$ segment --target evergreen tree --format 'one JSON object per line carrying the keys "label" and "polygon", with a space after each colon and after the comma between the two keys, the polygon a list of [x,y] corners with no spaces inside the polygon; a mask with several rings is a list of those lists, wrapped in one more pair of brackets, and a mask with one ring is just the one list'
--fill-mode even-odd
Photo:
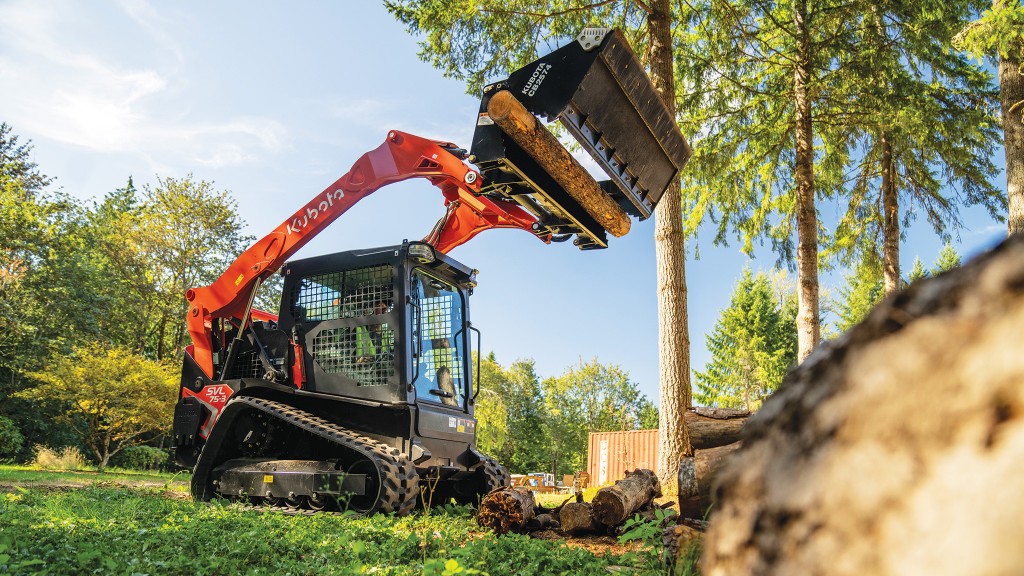
{"label": "evergreen tree", "polygon": [[969,61],[964,55],[947,49],[953,37],[967,19],[983,5],[977,0],[920,0],[913,2],[882,0],[860,15],[855,58],[841,81],[851,82],[844,126],[837,132],[853,149],[856,177],[848,195],[849,209],[837,229],[834,250],[853,254],[866,242],[880,252],[886,294],[900,289],[899,248],[901,233],[920,210],[937,234],[944,237],[960,228],[959,205],[983,205],[994,218],[1001,219],[1005,208],[1005,194],[991,182],[999,171],[990,158],[999,141],[994,110],[998,102],[990,74]]}
{"label": "evergreen tree", "polygon": [[836,305],[836,310],[839,316],[836,328],[839,332],[844,332],[864,319],[867,315],[885,297],[885,289],[881,263],[877,255],[870,251],[864,251],[855,269],[845,277],[845,286],[839,290],[840,298]]}
{"label": "evergreen tree", "polygon": [[961,260],[960,256],[950,243],[947,242],[943,247],[940,252],[932,270],[932,274],[937,274],[954,269],[961,265]]}
{"label": "evergreen tree", "polygon": [[712,354],[712,359],[703,372],[695,372],[695,399],[704,405],[755,410],[779,386],[787,370],[796,361],[796,327],[785,310],[787,306],[775,298],[768,277],[763,273],[753,275],[747,268],[734,289],[730,304],[721,314],[711,334],[707,335],[707,345]]}
{"label": "evergreen tree", "polygon": [[907,279],[907,283],[910,284],[924,278],[926,278],[931,274],[925,269],[923,264],[919,257],[915,257],[914,265]]}
{"label": "evergreen tree", "polygon": [[31,160],[33,147],[31,140],[19,145],[19,137],[13,133],[13,128],[5,122],[0,124],[0,186],[9,190],[17,189],[23,200],[27,200],[41,191],[54,180],[39,172],[37,164]]}
{"label": "evergreen tree", "polygon": [[991,9],[984,12],[979,19],[968,25],[956,39],[954,44],[979,58],[986,55],[995,57],[998,61],[1001,112],[1006,169],[1008,204],[1008,232],[1012,235],[1024,232],[1024,7],[1020,0],[992,0]]}

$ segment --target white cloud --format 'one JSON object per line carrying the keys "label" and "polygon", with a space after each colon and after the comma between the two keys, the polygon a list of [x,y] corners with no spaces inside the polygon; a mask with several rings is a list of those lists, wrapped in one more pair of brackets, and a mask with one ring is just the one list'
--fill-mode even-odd
{"label": "white cloud", "polygon": [[138,30],[128,26],[124,33],[132,39],[117,46],[131,45],[132,50],[104,51],[96,45],[109,31],[95,22],[96,5],[56,0],[17,0],[0,4],[0,84],[8,88],[0,92],[0,109],[4,110],[4,119],[30,137],[50,139],[102,153],[133,153],[145,158],[175,158],[217,167],[253,162],[287,148],[286,130],[278,121],[263,117],[236,117],[214,122],[195,120],[180,97],[188,82],[184,53],[168,32],[173,26],[145,0],[121,0],[119,17],[135,24]]}

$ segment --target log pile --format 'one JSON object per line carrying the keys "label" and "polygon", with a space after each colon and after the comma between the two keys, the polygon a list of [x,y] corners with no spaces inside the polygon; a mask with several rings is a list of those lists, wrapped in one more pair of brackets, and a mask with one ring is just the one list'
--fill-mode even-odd
{"label": "log pile", "polygon": [[649,519],[654,519],[655,498],[661,496],[660,484],[654,472],[645,468],[627,472],[626,478],[599,490],[591,503],[583,502],[581,492],[556,507],[549,509],[537,505],[532,493],[528,487],[504,487],[493,491],[483,498],[477,516],[478,524],[499,534],[505,534],[510,532],[525,533],[556,530],[564,535],[599,534],[616,534],[625,522],[637,514]]}

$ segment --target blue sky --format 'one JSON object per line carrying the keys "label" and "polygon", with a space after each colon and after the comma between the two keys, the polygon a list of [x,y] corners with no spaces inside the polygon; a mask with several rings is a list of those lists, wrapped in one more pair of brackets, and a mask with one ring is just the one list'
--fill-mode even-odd
{"label": "blue sky", "polygon": [[[262,236],[349,168],[358,155],[379,145],[390,128],[469,146],[478,104],[461,86],[417,59],[417,43],[377,2],[196,2],[0,0],[0,120],[12,125],[16,134],[34,141],[36,162],[67,193],[86,202],[123,185],[130,174],[138,184],[155,182],[155,176],[182,176],[190,172],[233,192],[251,235]],[[483,346],[505,364],[519,358],[535,358],[541,377],[557,375],[581,358],[621,365],[649,398],[658,398],[656,281],[652,221],[646,221],[602,251],[580,252],[569,243],[546,246],[522,231],[488,231],[451,254],[481,272],[472,307],[473,323],[483,331]],[[390,244],[423,237],[443,211],[440,193],[423,180],[390,186],[363,201],[300,252],[297,257]],[[710,359],[704,343],[745,264],[756,270],[771,270],[776,258],[763,248],[751,262],[735,248],[711,246],[709,231],[699,239],[701,259],[687,261],[692,365],[698,370]],[[962,254],[973,254],[1005,237],[1005,227],[977,208],[963,211],[966,226],[954,244]],[[942,245],[923,221],[912,227],[902,249],[902,266],[907,270],[917,254],[930,267]],[[826,291],[836,292],[837,273],[823,277]],[[820,208],[824,221],[834,220],[839,209],[829,206]],[[996,183],[1005,190],[1005,174]]]}

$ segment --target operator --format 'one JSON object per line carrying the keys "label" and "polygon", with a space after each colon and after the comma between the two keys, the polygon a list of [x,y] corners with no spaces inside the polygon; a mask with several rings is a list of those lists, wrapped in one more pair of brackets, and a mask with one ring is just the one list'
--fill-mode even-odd
{"label": "operator", "polygon": [[[372,324],[356,327],[356,364],[364,364],[373,362],[388,351],[393,342],[383,342],[383,324]],[[373,315],[379,315],[387,313],[390,307],[388,302],[380,299],[374,306]]]}

